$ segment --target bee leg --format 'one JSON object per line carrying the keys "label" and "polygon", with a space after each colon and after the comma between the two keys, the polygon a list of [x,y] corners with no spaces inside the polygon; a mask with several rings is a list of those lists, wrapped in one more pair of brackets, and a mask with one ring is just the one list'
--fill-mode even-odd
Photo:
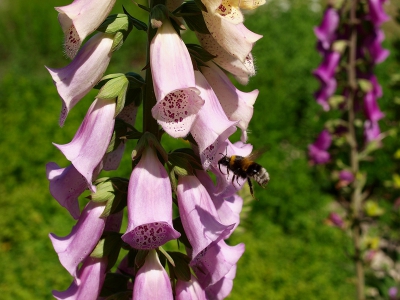
{"label": "bee leg", "polygon": [[220,166],[220,164],[218,164],[219,172],[220,170],[221,174],[225,175],[229,175],[229,170],[227,169],[228,170],[228,174],[224,174],[221,169]]}
{"label": "bee leg", "polygon": [[232,181],[232,185],[234,185],[235,174],[234,176],[233,174]]}
{"label": "bee leg", "polygon": [[238,180],[239,176],[237,176],[236,179],[237,182],[240,187],[240,184]]}
{"label": "bee leg", "polygon": [[247,179],[251,195],[252,195],[253,199],[255,199],[254,195],[253,186],[251,181],[249,177]]}

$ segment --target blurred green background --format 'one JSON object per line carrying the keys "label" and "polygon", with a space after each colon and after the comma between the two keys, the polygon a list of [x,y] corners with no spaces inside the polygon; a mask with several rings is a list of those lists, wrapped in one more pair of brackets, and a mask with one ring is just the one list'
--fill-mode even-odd
{"label": "blurred green background", "polygon": [[[242,90],[249,91],[258,87],[260,94],[255,106],[255,114],[250,126],[249,142],[257,148],[265,146],[267,151],[259,162],[269,170],[271,181],[265,191],[256,186],[256,198],[239,231],[230,240],[231,244],[246,243],[246,251],[239,263],[235,285],[230,299],[354,299],[355,293],[353,264],[345,252],[352,250],[347,238],[340,230],[325,225],[324,221],[330,212],[332,197],[322,189],[324,183],[308,165],[306,154],[307,144],[311,143],[322,127],[325,117],[320,107],[315,102],[312,95],[319,85],[310,72],[319,65],[320,57],[314,49],[316,40],[312,28],[318,24],[322,16],[323,4],[317,1],[273,1],[246,16],[246,27],[265,36],[253,47],[258,73]],[[60,236],[67,235],[74,223],[71,217],[49,194],[44,165],[51,160],[62,166],[67,166],[68,162],[51,143],[63,144],[71,140],[95,95],[91,92],[72,110],[63,128],[59,128],[58,123],[61,101],[44,65],[59,68],[69,63],[62,53],[63,36],[53,7],[66,5],[72,2],[65,0],[0,0],[0,244],[0,299],[52,299],[51,289],[66,290],[72,279],[61,266],[49,240],[48,233],[53,232]],[[133,31],[124,45],[113,57],[106,73],[135,71],[139,73],[143,66],[145,33]],[[378,67],[377,71],[386,95],[380,100],[383,110],[390,107],[394,95],[387,87],[390,74],[396,71],[396,63],[392,57]],[[146,22],[146,15],[131,2],[118,0],[113,12],[122,12],[122,3],[131,14]],[[129,153],[125,155],[123,165],[118,174],[129,176]],[[392,39],[398,30],[393,24],[386,24],[387,36]],[[392,48],[389,40],[384,43],[386,48]],[[392,1],[392,7],[399,1]]]}

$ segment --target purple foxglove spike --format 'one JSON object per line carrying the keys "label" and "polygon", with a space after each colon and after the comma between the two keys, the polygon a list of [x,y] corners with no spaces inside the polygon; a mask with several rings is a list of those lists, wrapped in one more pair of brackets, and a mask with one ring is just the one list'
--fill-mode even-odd
{"label": "purple foxglove spike", "polygon": [[378,81],[375,75],[371,74],[372,75],[368,78],[372,84],[372,89],[375,96],[378,100],[383,95],[382,88],[378,82]]}
{"label": "purple foxglove spike", "polygon": [[199,41],[203,48],[213,55],[216,56],[213,61],[235,77],[241,84],[245,85],[249,82],[249,77],[254,76],[256,72],[255,73],[254,61],[251,52],[248,54],[243,62],[236,57],[229,53],[217,43],[217,41],[209,34],[201,34],[196,31],[196,35]]}
{"label": "purple foxglove spike", "polygon": [[72,4],[61,7],[54,7],[59,12],[58,19],[64,33],[64,47],[66,55],[70,58],[74,58],[84,39],[90,34],[95,31],[108,15],[115,4],[116,0],[74,0]]}
{"label": "purple foxglove spike", "polygon": [[62,127],[69,112],[94,86],[102,77],[109,63],[111,56],[110,52],[113,41],[108,35],[102,33],[98,33],[89,40],[70,64],[64,68],[56,69],[46,67],[52,77],[53,81],[62,100],[62,107],[59,121],[59,125]]}
{"label": "purple foxglove spike", "polygon": [[[70,160],[76,169],[84,176],[88,183],[91,183],[93,179],[93,172],[102,160],[111,139],[115,121],[114,117],[116,104],[115,105],[115,100],[110,100],[96,99],[92,104],[87,113],[82,123],[74,137],[70,143],[63,145],[54,144],[65,156],[69,160]],[[95,187],[90,185],[91,190],[95,193]]]}
{"label": "purple foxglove spike", "polygon": [[230,135],[236,131],[236,127],[237,121],[230,121],[225,114],[213,90],[203,75],[198,70],[195,73],[197,87],[201,92],[202,98],[205,99],[205,103],[198,113],[197,117],[192,126],[191,133],[198,145],[201,160],[204,169],[208,169],[210,165],[214,162],[215,158],[218,153],[220,146]]}
{"label": "purple foxglove spike", "polygon": [[369,143],[373,141],[378,141],[378,143],[381,139],[381,133],[379,125],[377,121],[376,122],[368,120],[366,120],[364,124],[364,138],[366,143]]}
{"label": "purple foxglove spike", "polygon": [[390,52],[386,49],[382,48],[381,44],[384,39],[385,38],[384,33],[381,29],[375,29],[375,31],[373,35],[368,37],[365,42],[365,47],[367,48],[372,60],[374,64],[378,64],[384,61],[389,56]]}
{"label": "purple foxglove spike", "polygon": [[198,112],[205,102],[199,95],[200,93],[196,87],[193,66],[189,53],[185,45],[169,21],[164,21],[162,26],[158,30],[150,45],[150,64],[152,71],[152,75],[155,95],[158,103],[152,108],[152,115],[169,135],[176,138],[186,136],[189,132]]}
{"label": "purple foxglove spike", "polygon": [[226,298],[231,292],[233,287],[233,281],[236,275],[237,266],[235,264],[230,270],[223,278],[213,285],[208,286],[206,290],[207,299],[212,300],[222,300]]}
{"label": "purple foxglove spike", "polygon": [[397,299],[398,289],[397,287],[390,287],[388,291],[388,294],[390,298],[390,300],[395,300]]}
{"label": "purple foxglove spike", "polygon": [[[103,160],[103,169],[107,171],[119,169],[118,168],[121,160],[125,149],[125,143],[123,140],[118,147],[118,148],[111,152],[106,154]],[[134,126],[138,110],[138,108],[133,101],[132,103],[123,108],[123,110],[118,114],[117,119],[121,119],[130,125]],[[131,131],[128,127],[128,132]]]}
{"label": "purple foxglove spike", "polygon": [[384,5],[385,0],[368,0],[369,8],[369,16],[372,22],[375,26],[379,26],[383,23],[389,20],[390,18],[385,12],[383,8],[383,3]]}
{"label": "purple foxglove spike", "polygon": [[177,239],[181,234],[173,228],[172,221],[172,197],[171,184],[167,173],[165,169],[158,159],[155,150],[147,147],[144,151],[138,164],[131,173],[128,190],[128,226],[126,232],[122,237],[123,241],[127,243],[132,247],[136,249],[154,249],[173,239]]}
{"label": "purple foxglove spike", "polygon": [[215,93],[228,119],[232,121],[239,121],[238,126],[242,131],[241,141],[246,143],[247,137],[247,133],[246,131],[253,114],[253,106],[259,93],[258,89],[248,93],[242,92],[235,87],[223,71],[213,63],[206,63],[207,67],[200,67],[203,74]]}
{"label": "purple foxglove spike", "polygon": [[181,176],[178,181],[177,192],[178,203],[180,215],[183,227],[190,243],[193,249],[192,257],[194,258],[213,242],[227,237],[230,233],[235,224],[227,226],[220,223],[219,217],[214,205],[206,189],[195,176]]}
{"label": "purple foxglove spike", "polygon": [[[231,196],[228,201],[219,195],[215,195],[216,189],[212,180],[208,174],[204,171],[197,170],[196,175],[200,182],[205,187],[209,194],[213,202],[218,214],[220,220],[222,224],[226,225],[235,224],[235,225],[231,232],[232,234],[240,222],[240,212],[242,207],[243,201],[240,197],[236,195],[238,197]],[[229,235],[225,238],[229,238],[230,234]]]}
{"label": "purple foxglove spike", "polygon": [[76,275],[78,265],[87,257],[88,257],[98,242],[103,232],[105,226],[106,220],[99,217],[103,212],[105,207],[105,203],[99,203],[89,202],[81,214],[77,223],[73,228],[70,234],[65,237],[58,237],[50,232],[49,236],[54,248],[59,257],[60,262],[64,267],[72,276]]}
{"label": "purple foxglove spike", "polygon": [[322,84],[328,85],[335,75],[336,69],[338,66],[340,59],[341,54],[338,52],[332,51],[328,53],[327,53],[319,67],[315,70],[313,72],[314,76],[315,76],[319,79]]}
{"label": "purple foxglove spike", "polygon": [[[236,178],[232,184],[233,172],[229,172],[229,177],[226,167],[220,166],[219,167],[217,162],[216,164],[212,165],[211,170],[216,176],[217,180],[217,184],[215,194],[225,199],[230,197],[243,187],[244,182],[246,181],[241,178]],[[223,157],[223,155],[231,156],[233,155],[237,155],[245,157],[249,155],[253,148],[251,144],[244,144],[243,142],[239,141],[233,144],[228,140],[226,142],[226,148],[221,147],[216,160],[217,161]]]}
{"label": "purple foxglove spike", "polygon": [[229,246],[222,239],[221,241],[212,243],[206,248],[196,257],[192,260],[190,264],[196,275],[199,281],[200,285],[204,288],[217,283],[219,281],[227,274],[240,258],[244,252],[245,248],[245,244],[239,244],[235,246]]}
{"label": "purple foxglove spike", "polygon": [[86,179],[77,171],[73,165],[66,168],[60,168],[55,162],[51,162],[46,165],[47,178],[49,181],[49,187],[51,195],[58,201],[60,205],[66,208],[74,219],[78,219],[80,214],[78,198],[87,188],[88,186]]}
{"label": "purple foxglove spike", "polygon": [[320,26],[314,28],[314,32],[318,39],[320,43],[323,50],[329,50],[333,42],[336,38],[336,31],[339,25],[339,14],[337,10],[329,6],[325,11],[322,21]]}
{"label": "purple foxglove spike", "polygon": [[191,280],[186,282],[181,280],[177,280],[176,287],[176,293],[175,300],[206,300],[205,290],[201,287],[198,281],[195,276],[191,275]]}
{"label": "purple foxglove spike", "polygon": [[209,31],[213,37],[218,43],[224,49],[242,62],[246,61],[246,58],[251,51],[255,42],[263,36],[255,33],[249,30],[245,27],[243,23],[234,24],[222,18],[215,14],[204,12],[202,11],[203,16],[207,27]]}
{"label": "purple foxglove spike", "polygon": [[61,292],[53,290],[53,295],[56,299],[61,300],[79,300],[83,299],[88,300],[94,300],[98,299],[101,289],[105,279],[107,264],[107,257],[101,258],[95,258],[89,257],[85,259],[85,260],[76,277],[67,290]]}
{"label": "purple foxglove spike", "polygon": [[152,299],[173,300],[172,288],[169,277],[165,270],[161,264],[156,251],[151,249],[147,256],[144,264],[139,270],[137,274],[134,282],[133,297],[134,300],[148,300]]}
{"label": "purple foxglove spike", "polygon": [[311,162],[315,164],[323,164],[327,163],[330,159],[330,155],[328,151],[326,151],[330,146],[332,142],[332,138],[331,135],[328,130],[327,131],[326,129],[321,132],[316,141],[308,146],[308,151],[309,157]]}
{"label": "purple foxglove spike", "polygon": [[384,116],[378,105],[376,96],[375,95],[373,88],[372,90],[366,93],[364,97],[364,108],[365,114],[367,119],[373,122],[376,122],[383,118]]}

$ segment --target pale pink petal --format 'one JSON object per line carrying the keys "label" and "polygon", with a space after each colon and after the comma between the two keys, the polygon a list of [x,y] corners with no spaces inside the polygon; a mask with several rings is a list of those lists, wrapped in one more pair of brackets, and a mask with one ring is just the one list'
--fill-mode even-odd
{"label": "pale pink petal", "polygon": [[61,7],[54,7],[59,12],[58,19],[64,33],[64,46],[66,55],[72,59],[76,54],[85,38],[90,34],[95,31],[108,15],[115,4],[116,0],[74,0],[72,4]]}
{"label": "pale pink petal", "polygon": [[236,275],[236,271],[237,267],[235,264],[230,270],[223,278],[213,285],[208,286],[206,289],[207,300],[220,300],[224,299],[231,293],[233,286],[233,281]]}
{"label": "pale pink petal", "polygon": [[128,227],[122,239],[132,247],[138,249],[154,249],[173,239],[177,239],[181,234],[173,228],[172,221],[172,194],[170,181],[167,173],[165,169],[158,159],[155,151],[151,148],[147,148],[143,153],[139,162],[132,172],[129,183],[128,192]]}
{"label": "pale pink petal", "polygon": [[219,5],[215,11],[207,11],[217,14],[222,18],[234,24],[236,24],[243,23],[244,19],[243,15],[239,7],[239,2],[241,1],[234,0],[236,1],[230,0],[222,0],[221,4]]}
{"label": "pale pink petal", "polygon": [[71,284],[69,288],[65,291],[61,292],[53,290],[53,295],[56,299],[63,300],[79,300],[83,299],[88,300],[96,300],[98,297],[105,279],[107,264],[107,257],[101,258],[97,258],[87,257],[82,266],[78,272],[77,277]]}
{"label": "pale pink petal", "polygon": [[100,218],[100,216],[103,212],[105,207],[105,203],[100,204],[92,202],[89,202],[83,211],[77,223],[73,228],[70,234],[65,237],[59,237],[51,233],[49,236],[61,263],[68,272],[73,276],[75,276],[78,266],[85,258],[89,256],[101,237],[106,222],[105,218]]}
{"label": "pale pink petal", "polygon": [[239,244],[235,246],[229,246],[222,240],[211,244],[192,260],[191,265],[198,279],[201,286],[205,288],[218,282],[234,267],[244,252],[245,248],[245,244]]}
{"label": "pale pink petal", "polygon": [[217,155],[220,145],[236,130],[235,126],[237,122],[229,120],[225,114],[213,90],[203,75],[199,71],[195,71],[197,89],[198,88],[201,92],[202,98],[205,99],[205,103],[198,113],[197,117],[191,129],[191,133],[198,145],[200,156],[204,169],[206,169],[213,163],[214,157]]}
{"label": "pale pink petal", "polygon": [[62,101],[62,108],[59,123],[62,127],[69,112],[94,86],[102,77],[109,63],[111,56],[110,52],[113,41],[110,37],[102,33],[98,33],[89,40],[70,64],[63,68],[59,69],[47,68],[57,89]]}
{"label": "pale pink petal", "polygon": [[231,231],[234,226],[234,224],[227,226],[220,223],[219,217],[214,205],[206,189],[195,176],[181,176],[178,181],[177,194],[180,215],[183,227],[190,243],[193,249],[192,256],[194,258],[213,242],[225,238]]}
{"label": "pale pink petal", "polygon": [[[54,144],[65,156],[69,160],[70,160],[76,169],[84,176],[88,183],[92,182],[93,178],[93,172],[102,160],[111,139],[115,121],[114,117],[115,111],[115,100],[110,100],[96,99],[92,104],[87,113],[82,123],[74,137],[70,143],[63,145]],[[90,186],[91,190],[95,191],[95,186]]]}
{"label": "pale pink petal", "polygon": [[249,81],[249,77],[254,76],[256,72],[253,59],[251,52],[247,55],[245,61],[242,61],[228,52],[218,44],[216,40],[209,34],[201,34],[196,31],[196,35],[199,41],[203,48],[213,55],[216,56],[213,61],[227,71],[235,76],[239,83],[246,85]]}
{"label": "pale pink petal", "polygon": [[191,275],[191,280],[186,282],[187,281],[177,280],[176,287],[176,293],[175,300],[206,300],[205,290],[201,287],[198,281],[195,276]]}
{"label": "pale pink petal", "polygon": [[246,131],[253,114],[253,106],[260,91],[257,90],[247,93],[239,91],[232,83],[223,71],[213,63],[207,63],[207,67],[201,67],[201,71],[211,86],[217,97],[225,113],[229,120],[240,122],[236,125],[242,130],[241,142],[245,142],[247,139],[247,133]]}
{"label": "pale pink petal", "polygon": [[210,13],[202,12],[207,27],[211,34],[218,43],[230,54],[236,57],[241,61],[244,62],[251,51],[253,46],[255,42],[261,38],[262,36],[250,31],[242,24],[244,23],[234,24],[223,19],[217,15],[214,15]]}
{"label": "pale pink petal", "polygon": [[134,300],[148,300],[152,299],[173,300],[172,288],[169,277],[165,270],[161,264],[156,251],[152,249],[148,254],[145,261],[144,265],[140,268],[137,274],[134,282],[133,297]]}

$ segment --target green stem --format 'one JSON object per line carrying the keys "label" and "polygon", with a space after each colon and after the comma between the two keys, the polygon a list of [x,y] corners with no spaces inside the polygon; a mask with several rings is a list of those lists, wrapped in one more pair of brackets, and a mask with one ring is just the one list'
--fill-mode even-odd
{"label": "green stem", "polygon": [[348,82],[350,89],[348,100],[348,127],[349,131],[350,161],[351,169],[356,179],[352,183],[351,204],[352,216],[351,214],[352,224],[352,235],[354,247],[354,258],[356,270],[357,281],[356,285],[357,291],[357,300],[365,300],[365,291],[364,270],[361,249],[361,226],[360,222],[362,203],[361,191],[362,187],[360,182],[357,178],[357,174],[359,173],[359,156],[354,123],[355,119],[354,102],[357,88],[356,67],[357,30],[356,25],[357,23],[356,12],[358,4],[358,0],[352,0],[351,3],[350,13],[351,33],[349,44]]}
{"label": "green stem", "polygon": [[[143,132],[147,131],[155,135],[159,140],[159,126],[157,122],[153,117],[151,111],[157,101],[154,92],[153,83],[150,65],[150,44],[156,33],[157,29],[152,29],[150,20],[151,16],[149,16],[148,29],[148,37],[146,59],[146,66],[147,66],[145,79],[146,81],[146,85],[144,91],[143,100]],[[160,4],[165,4],[165,0],[149,0],[151,10],[155,5]]]}

